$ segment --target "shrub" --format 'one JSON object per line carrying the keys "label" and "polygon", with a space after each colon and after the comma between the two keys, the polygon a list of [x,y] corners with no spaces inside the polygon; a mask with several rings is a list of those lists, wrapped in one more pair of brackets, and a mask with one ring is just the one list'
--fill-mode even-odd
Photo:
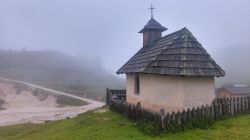
{"label": "shrub", "polygon": [[170,122],[166,129],[166,133],[167,132],[175,133],[184,131],[184,129],[183,125],[182,125],[176,121],[171,121],[173,122]]}
{"label": "shrub", "polygon": [[191,123],[193,128],[207,129],[213,122],[212,120],[206,117],[207,118],[196,118],[192,119]]}
{"label": "shrub", "polygon": [[214,122],[211,118],[207,117],[203,118],[200,118],[196,117],[198,118],[193,118],[191,121],[183,123],[178,122],[177,120],[173,121],[172,120],[166,128],[167,129],[162,130],[159,125],[159,124],[155,122],[143,121],[138,121],[136,124],[136,125],[139,129],[140,130],[144,133],[151,136],[156,136],[161,134],[162,133],[177,133],[181,132],[195,128],[204,129],[206,129],[211,126]]}
{"label": "shrub", "polygon": [[138,126],[139,130],[140,130],[144,133],[151,136],[156,136],[160,135],[162,131],[161,130],[158,124],[154,122],[144,121],[139,121],[135,124]]}

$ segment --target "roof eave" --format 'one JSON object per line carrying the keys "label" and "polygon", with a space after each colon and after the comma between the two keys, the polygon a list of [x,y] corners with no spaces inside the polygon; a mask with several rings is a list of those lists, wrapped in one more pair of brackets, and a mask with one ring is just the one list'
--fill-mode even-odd
{"label": "roof eave", "polygon": [[155,73],[140,72],[130,72],[118,71],[115,73],[119,75],[120,74],[129,74],[136,73],[151,74],[162,75],[177,76],[182,76],[185,77],[183,76],[194,77],[222,77],[226,75],[193,75],[179,74],[169,74]]}
{"label": "roof eave", "polygon": [[162,26],[163,27],[157,28],[155,28],[151,27],[153,28],[147,27],[145,27],[138,32],[139,33],[143,33],[147,30],[154,30],[163,32],[167,30],[167,28]]}

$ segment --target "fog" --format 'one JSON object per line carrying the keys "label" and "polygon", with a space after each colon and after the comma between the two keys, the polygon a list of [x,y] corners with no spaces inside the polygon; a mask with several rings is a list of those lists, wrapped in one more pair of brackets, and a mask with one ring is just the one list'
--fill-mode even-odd
{"label": "fog", "polygon": [[154,13],[155,19],[170,30],[164,31],[164,35],[168,34],[184,27],[188,28],[217,62],[226,72],[226,77],[220,78],[217,82],[218,86],[225,83],[244,84],[250,84],[250,55],[249,56],[250,48],[250,0],[244,0],[233,1],[223,0],[208,0],[204,1],[196,0],[189,1],[177,0],[173,1],[159,0],[156,1],[152,0],[122,0],[124,1],[110,0],[101,1],[93,0],[89,1],[77,0],[42,0],[38,1],[30,0],[0,0],[0,49],[9,50],[21,50],[25,48],[27,50],[57,50],[75,56],[87,56],[90,58],[99,58],[104,68],[113,74],[135,53],[142,47],[142,35],[137,33],[146,23],[150,17],[150,11],[147,9],[151,3],[157,8]]}

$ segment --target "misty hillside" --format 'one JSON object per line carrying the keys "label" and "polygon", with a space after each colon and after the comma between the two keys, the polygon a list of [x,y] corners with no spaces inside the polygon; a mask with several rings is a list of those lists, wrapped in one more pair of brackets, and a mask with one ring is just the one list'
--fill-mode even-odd
{"label": "misty hillside", "polygon": [[236,46],[229,46],[222,49],[224,50],[220,50],[217,52],[217,56],[216,60],[218,60],[219,61],[221,66],[226,72],[226,76],[222,78],[218,78],[217,82],[217,86],[221,86],[225,84],[246,84],[250,85],[250,61],[249,63],[250,58],[249,51],[249,47],[240,45]]}
{"label": "misty hillside", "polygon": [[105,95],[105,89],[109,87],[110,88],[122,88],[124,85],[124,81],[115,77],[111,74],[104,70],[102,66],[101,61],[96,58],[83,57],[81,56],[75,57],[68,55],[55,51],[14,51],[8,50],[10,51],[0,50],[0,77],[9,78],[33,83],[47,87],[67,92],[81,96],[102,100]]}

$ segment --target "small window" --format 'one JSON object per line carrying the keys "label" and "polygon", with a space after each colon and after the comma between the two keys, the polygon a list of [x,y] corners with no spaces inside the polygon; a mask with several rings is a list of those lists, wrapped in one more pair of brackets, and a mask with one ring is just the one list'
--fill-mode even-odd
{"label": "small window", "polygon": [[135,76],[135,94],[139,95],[140,93],[140,82],[139,75],[137,73]]}

